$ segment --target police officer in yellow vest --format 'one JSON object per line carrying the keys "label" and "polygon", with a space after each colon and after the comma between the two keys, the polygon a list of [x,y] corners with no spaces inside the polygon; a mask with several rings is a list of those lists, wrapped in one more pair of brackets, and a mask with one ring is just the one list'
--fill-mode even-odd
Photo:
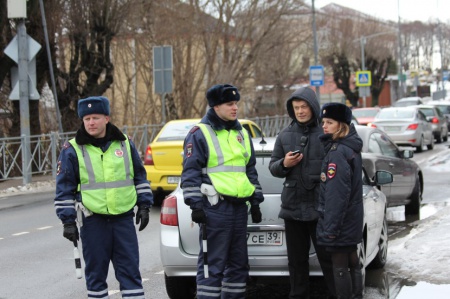
{"label": "police officer in yellow vest", "polygon": [[[64,227],[63,236],[76,244],[79,239],[77,223],[80,227],[88,298],[108,298],[108,286],[106,282],[110,262],[112,262],[123,298],[145,298],[139,267],[139,252],[137,236],[133,219],[134,215],[140,231],[146,227],[149,221],[149,212],[154,200],[143,164],[133,142],[115,126],[109,122],[110,107],[108,98],[97,96],[78,100],[78,114],[83,123],[75,138],[65,143],[59,157],[56,184],[56,196],[54,201],[56,212]],[[136,214],[133,212],[136,205]]]}
{"label": "police officer in yellow vest", "polygon": [[[237,119],[238,102],[240,98],[237,88],[228,84],[219,84],[212,87],[207,91],[206,96],[210,108],[199,124],[192,128],[184,141],[184,155],[181,181],[185,202],[192,210],[192,221],[198,223],[200,227],[200,251],[197,267],[197,298],[245,298],[246,282],[249,273],[246,235],[249,210],[254,223],[260,223],[262,217],[259,206],[264,199],[255,166],[256,161],[252,142],[248,132],[243,128]],[[206,227],[208,270],[205,274],[203,247],[203,227]]]}

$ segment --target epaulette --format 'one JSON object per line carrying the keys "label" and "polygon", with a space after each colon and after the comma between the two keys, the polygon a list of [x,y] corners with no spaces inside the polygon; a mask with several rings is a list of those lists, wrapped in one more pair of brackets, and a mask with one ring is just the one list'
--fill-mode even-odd
{"label": "epaulette", "polygon": [[338,144],[339,143],[336,143],[332,144],[332,145],[330,149],[330,151],[332,151],[337,150]]}
{"label": "epaulette", "polygon": [[190,132],[191,134],[198,130],[199,129],[201,128],[199,126],[195,126],[191,128]]}
{"label": "epaulette", "polygon": [[63,145],[62,149],[64,150],[72,146],[70,142],[66,141]]}

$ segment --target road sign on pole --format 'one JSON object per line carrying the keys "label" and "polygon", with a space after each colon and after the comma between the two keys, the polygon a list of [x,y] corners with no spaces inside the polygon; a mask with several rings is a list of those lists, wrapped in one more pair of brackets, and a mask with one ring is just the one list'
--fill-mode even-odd
{"label": "road sign on pole", "polygon": [[158,94],[168,93],[172,93],[172,74],[173,70],[172,63],[172,46],[154,46],[153,49],[153,64],[154,86],[154,92]]}
{"label": "road sign on pole", "polygon": [[356,86],[362,87],[360,86],[371,86],[371,72],[369,71],[359,71],[357,72],[356,73]]}
{"label": "road sign on pole", "polygon": [[321,65],[318,65],[314,66],[310,66],[309,70],[310,78],[310,85],[313,86],[323,86],[324,84],[324,67]]}
{"label": "road sign on pole", "polygon": [[[36,89],[36,61],[35,57],[41,48],[41,45],[31,37],[28,35],[26,35],[26,42],[28,50],[26,58],[26,61],[28,61],[26,73],[28,77],[28,93],[29,99],[37,100],[41,99],[39,93]],[[12,91],[9,97],[10,100],[20,100],[19,76],[19,72],[18,67],[13,67],[11,70],[11,79]],[[5,54],[18,64],[19,64],[19,53],[18,36],[16,35],[7,46],[4,51]]]}

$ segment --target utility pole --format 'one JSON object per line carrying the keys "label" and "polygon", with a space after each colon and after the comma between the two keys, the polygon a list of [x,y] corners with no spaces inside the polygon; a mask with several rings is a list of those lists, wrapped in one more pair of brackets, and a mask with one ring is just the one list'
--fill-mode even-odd
{"label": "utility pole", "polygon": [[403,74],[403,69],[402,71],[403,66],[402,51],[402,43],[401,39],[400,22],[400,1],[398,0],[398,33],[399,53],[399,67],[398,71],[399,89],[399,97],[397,100],[403,97],[404,93]]}
{"label": "utility pole", "polygon": [[[317,37],[316,28],[315,9],[315,0],[312,0],[312,9],[313,23],[312,21],[313,30],[314,50],[314,65],[318,65],[318,52]],[[320,104],[320,86],[317,86],[315,87],[316,91],[317,98]]]}

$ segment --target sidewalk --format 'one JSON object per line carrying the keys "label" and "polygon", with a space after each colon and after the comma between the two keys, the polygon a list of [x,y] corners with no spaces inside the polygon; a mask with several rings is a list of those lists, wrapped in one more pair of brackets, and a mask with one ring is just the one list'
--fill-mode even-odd
{"label": "sidewalk", "polygon": [[0,198],[11,195],[26,193],[35,192],[46,191],[51,190],[55,188],[55,180],[50,173],[49,175],[38,175],[32,176],[31,181],[28,185],[23,183],[23,178],[19,178],[0,181]]}

